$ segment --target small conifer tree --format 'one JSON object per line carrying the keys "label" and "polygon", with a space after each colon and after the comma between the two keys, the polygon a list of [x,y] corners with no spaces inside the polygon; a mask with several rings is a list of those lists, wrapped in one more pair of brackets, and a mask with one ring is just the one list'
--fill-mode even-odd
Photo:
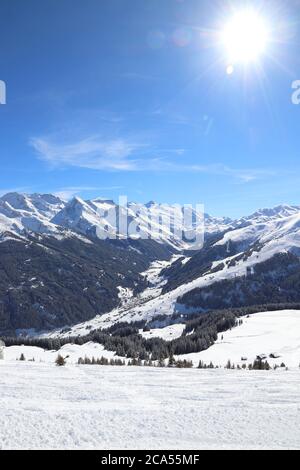
{"label": "small conifer tree", "polygon": [[62,367],[60,366],[65,366],[66,362],[65,358],[59,354],[57,357],[55,362],[57,366]]}

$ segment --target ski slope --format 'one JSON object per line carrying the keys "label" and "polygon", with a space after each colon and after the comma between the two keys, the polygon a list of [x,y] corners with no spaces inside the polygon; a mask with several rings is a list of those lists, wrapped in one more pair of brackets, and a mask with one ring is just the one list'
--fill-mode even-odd
{"label": "ski slope", "polygon": [[299,371],[258,372],[217,370],[211,371],[147,368],[131,367],[70,366],[59,368],[51,364],[1,362],[0,367],[1,383],[0,406],[0,449],[217,449],[300,449],[299,424],[300,420]]}

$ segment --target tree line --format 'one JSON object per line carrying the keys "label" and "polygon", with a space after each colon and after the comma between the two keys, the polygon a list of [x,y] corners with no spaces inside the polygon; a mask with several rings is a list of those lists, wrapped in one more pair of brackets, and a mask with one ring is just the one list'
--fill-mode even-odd
{"label": "tree line", "polygon": [[[40,347],[45,350],[60,350],[64,345],[69,344],[83,345],[89,342],[93,342],[103,345],[106,350],[114,352],[116,356],[144,361],[154,361],[165,360],[173,356],[200,352],[209,348],[217,340],[218,334],[240,325],[244,316],[261,311],[296,308],[300,309],[300,305],[283,304],[277,305],[270,304],[262,306],[220,310],[195,314],[181,318],[181,322],[185,324],[185,328],[181,336],[171,341],[166,341],[160,338],[154,338],[146,339],[140,334],[140,330],[149,330],[153,325],[144,321],[129,324],[124,322],[116,324],[107,329],[90,331],[86,336],[46,338],[28,337],[2,337],[7,347],[19,345]],[[165,317],[166,324],[172,324],[179,317]]]}

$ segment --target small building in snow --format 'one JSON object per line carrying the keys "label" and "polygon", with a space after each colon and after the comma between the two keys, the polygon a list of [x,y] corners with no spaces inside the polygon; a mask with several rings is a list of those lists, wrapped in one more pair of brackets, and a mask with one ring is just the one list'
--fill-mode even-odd
{"label": "small building in snow", "polygon": [[272,353],[271,353],[269,357],[273,359],[276,359],[281,357],[280,354],[279,354],[275,352],[274,352]]}
{"label": "small building in snow", "polygon": [[258,360],[262,361],[267,359],[267,355],[263,353],[258,355],[257,356],[257,360]]}

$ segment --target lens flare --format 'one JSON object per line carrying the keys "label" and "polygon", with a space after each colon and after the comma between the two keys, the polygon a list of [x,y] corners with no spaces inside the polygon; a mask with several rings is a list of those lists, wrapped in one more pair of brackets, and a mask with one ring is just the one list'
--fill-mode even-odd
{"label": "lens flare", "polygon": [[228,65],[226,69],[226,73],[229,75],[232,75],[234,72],[234,67],[232,65]]}

